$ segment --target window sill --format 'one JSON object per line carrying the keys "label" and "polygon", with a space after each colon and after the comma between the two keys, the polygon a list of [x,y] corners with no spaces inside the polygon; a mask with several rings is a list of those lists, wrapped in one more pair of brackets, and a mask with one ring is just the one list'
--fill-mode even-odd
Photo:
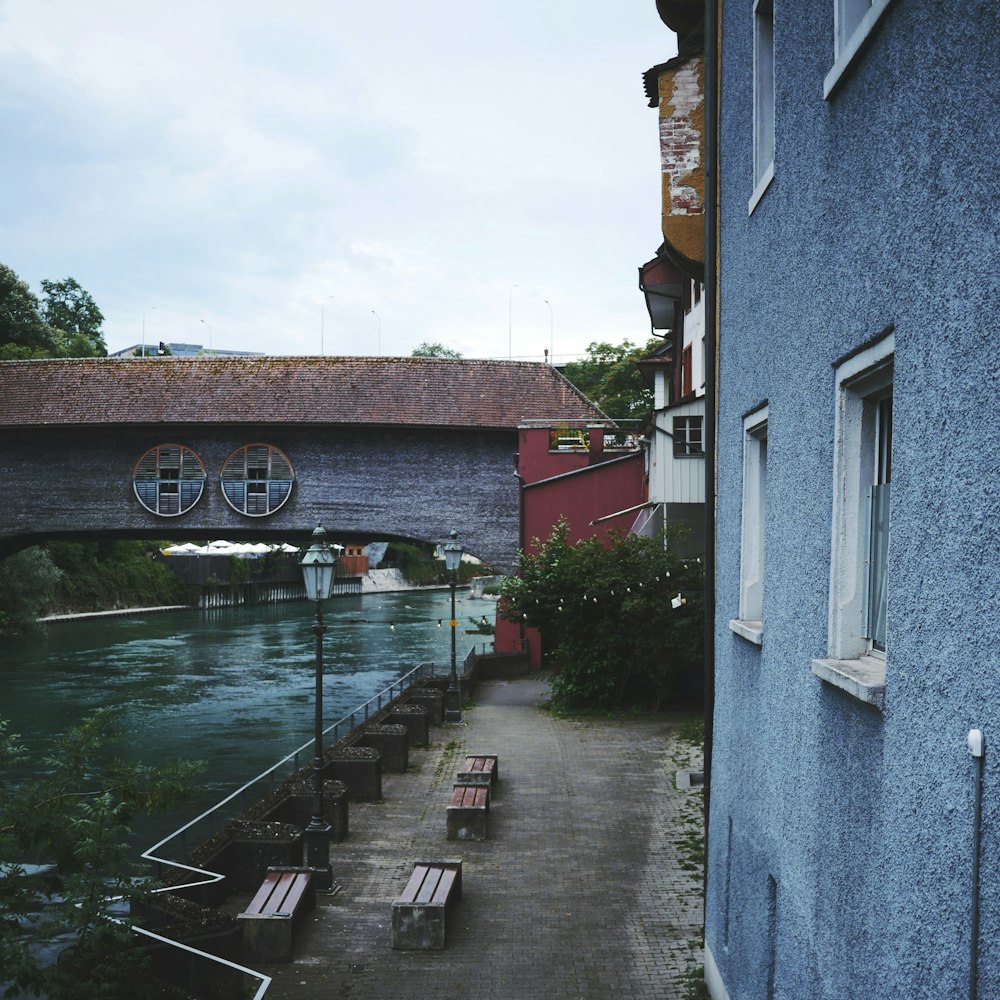
{"label": "window sill", "polygon": [[774,179],[774,162],[772,161],[765,169],[750,198],[748,204],[748,215],[752,215],[758,204],[766,191]]}
{"label": "window sill", "polygon": [[734,619],[729,621],[729,627],[736,634],[750,642],[758,646],[762,646],[763,634],[763,626],[761,620],[748,620]]}
{"label": "window sill", "polygon": [[872,6],[857,27],[846,45],[837,55],[835,62],[824,81],[824,99],[829,100],[838,88],[843,78],[854,63],[871,36],[882,17],[893,0],[873,0]]}
{"label": "window sill", "polygon": [[885,687],[885,660],[879,657],[868,655],[848,660],[826,659],[815,659],[812,663],[812,672],[822,680],[844,691],[853,698],[878,710],[882,711]]}

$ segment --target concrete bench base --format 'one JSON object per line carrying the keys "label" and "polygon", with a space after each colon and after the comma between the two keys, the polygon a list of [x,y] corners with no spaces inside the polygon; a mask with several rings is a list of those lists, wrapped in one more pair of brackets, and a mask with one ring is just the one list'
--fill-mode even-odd
{"label": "concrete bench base", "polygon": [[453,794],[446,813],[447,840],[484,840],[488,837],[487,823],[490,791],[487,785],[478,782],[474,784],[458,783],[453,786]]}
{"label": "concrete bench base", "polygon": [[270,869],[262,885],[246,910],[237,917],[243,931],[243,954],[247,961],[267,963],[274,962],[290,962],[292,957],[292,943],[294,926],[301,913],[315,907],[315,887],[310,869]]}
{"label": "concrete bench base", "polygon": [[392,905],[391,940],[392,948],[400,950],[439,950],[445,948],[447,911],[461,898],[462,863],[460,859],[445,860],[416,862],[410,879],[401,896]]}

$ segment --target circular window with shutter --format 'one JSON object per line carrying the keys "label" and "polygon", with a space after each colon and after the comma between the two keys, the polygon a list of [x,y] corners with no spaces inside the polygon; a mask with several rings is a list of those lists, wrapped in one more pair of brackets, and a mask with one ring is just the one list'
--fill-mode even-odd
{"label": "circular window with shutter", "polygon": [[233,453],[224,464],[221,475],[221,487],[226,500],[237,512],[251,516],[264,516],[275,512],[285,503],[291,492],[295,474],[287,456],[277,448],[271,445],[255,443],[244,446]]}
{"label": "circular window with shutter", "polygon": [[196,505],[203,492],[206,479],[206,470],[200,458],[194,452],[182,445],[164,444],[152,448],[141,457],[133,471],[133,486],[135,494],[142,506],[155,515],[167,517],[183,514]]}

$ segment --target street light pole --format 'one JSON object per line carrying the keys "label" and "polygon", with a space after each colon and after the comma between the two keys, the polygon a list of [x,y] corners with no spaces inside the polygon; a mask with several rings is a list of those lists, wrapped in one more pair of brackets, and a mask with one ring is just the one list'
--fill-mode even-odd
{"label": "street light pole", "polygon": [[209,336],[209,353],[211,356],[213,352],[212,347],[212,328],[204,319],[200,319],[200,322],[206,326],[208,330]]}
{"label": "street light pole", "polygon": [[509,291],[508,314],[508,339],[509,345],[508,360],[512,360],[512,293],[515,288],[519,287],[518,283],[511,286]]}
{"label": "street light pole", "polygon": [[314,791],[313,811],[309,824],[303,831],[306,865],[314,871],[319,889],[329,889],[332,885],[332,873],[329,861],[329,847],[332,829],[323,816],[322,762],[323,750],[323,637],[326,631],[322,610],[323,601],[332,595],[337,559],[325,542],[325,530],[318,524],[313,534],[313,543],[302,559],[301,565],[307,596],[316,603],[316,620],[312,627],[315,637],[315,701],[313,779]]}
{"label": "street light pole", "polygon": [[546,305],[549,307],[550,315],[550,350],[549,357],[550,363],[554,364],[554,340],[553,336],[554,322],[554,316],[553,309],[549,301],[550,300],[544,300]]}
{"label": "street light pole", "polygon": [[451,630],[451,666],[450,679],[447,697],[446,722],[462,722],[461,695],[457,673],[456,650],[456,634],[458,623],[456,616],[456,595],[457,577],[463,551],[463,547],[457,540],[457,532],[454,528],[450,533],[450,540],[444,547],[444,552],[446,567],[450,574],[451,616],[450,624]]}
{"label": "street light pole", "polygon": [[321,302],[321,356],[325,356],[325,347],[324,343],[325,333],[325,302],[335,296],[333,295],[327,295]]}

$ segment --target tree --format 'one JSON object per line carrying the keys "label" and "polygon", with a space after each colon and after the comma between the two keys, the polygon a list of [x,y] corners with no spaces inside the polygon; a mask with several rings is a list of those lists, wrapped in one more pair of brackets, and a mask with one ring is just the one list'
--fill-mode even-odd
{"label": "tree", "polygon": [[411,357],[422,357],[456,359],[462,359],[461,353],[453,349],[444,346],[438,342],[427,342],[425,341],[413,350]]}
{"label": "tree", "polygon": [[[140,950],[130,946],[130,921],[115,913],[114,897],[140,898],[153,888],[130,861],[126,840],[133,817],[176,805],[186,798],[190,780],[202,767],[201,763],[172,761],[155,768],[124,762],[112,756],[120,720],[113,710],[99,709],[56,741],[51,753],[36,762],[0,719],[0,878],[0,970],[11,984],[6,995],[39,994],[54,1000],[93,1000],[116,997],[142,998],[151,994],[141,975],[147,960]],[[58,937],[64,944],[55,962],[46,962],[35,944]]]}
{"label": "tree", "polygon": [[674,531],[658,536],[612,535],[607,544],[595,537],[568,545],[568,523],[562,519],[535,553],[520,553],[518,575],[506,579],[501,586],[500,613],[506,620],[539,628],[547,651],[559,661],[559,671],[552,685],[553,705],[565,709],[592,707],[605,709],[629,705],[660,706],[666,702],[690,697],[697,692],[703,666],[703,565],[697,558],[685,559],[673,553],[670,544]]}
{"label": "tree", "polygon": [[42,317],[47,324],[60,334],[60,357],[102,357],[108,354],[101,327],[104,317],[91,295],[71,276],[61,281],[42,280]]}
{"label": "tree", "polygon": [[593,342],[588,345],[586,358],[566,364],[564,371],[566,378],[589,398],[596,402],[609,417],[616,419],[642,419],[653,409],[653,391],[647,386],[637,366],[637,361],[663,345],[660,339],[649,340],[645,347],[640,347],[627,340],[618,345],[602,342]]}
{"label": "tree", "polygon": [[104,317],[91,296],[71,276],[61,281],[42,280],[43,295],[41,301],[10,267],[0,264],[0,360],[18,360],[55,357],[92,357],[107,356],[106,345],[100,328]]}
{"label": "tree", "polygon": [[36,621],[48,608],[62,575],[45,550],[37,546],[17,552],[0,562],[0,636],[26,632],[36,627]]}
{"label": "tree", "polygon": [[41,313],[39,300],[13,270],[4,264],[0,264],[0,360],[17,360],[36,357],[53,357],[58,355],[59,338],[55,331],[46,323]]}

